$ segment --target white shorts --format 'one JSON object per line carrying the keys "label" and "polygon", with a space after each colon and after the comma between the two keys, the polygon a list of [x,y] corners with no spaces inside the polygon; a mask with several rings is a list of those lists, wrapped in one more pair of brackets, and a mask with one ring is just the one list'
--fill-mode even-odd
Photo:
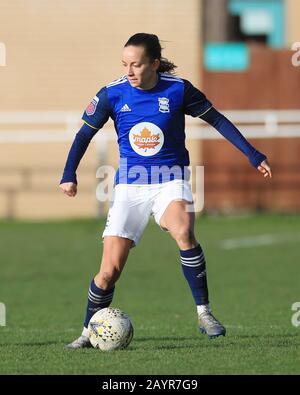
{"label": "white shorts", "polygon": [[185,200],[192,203],[193,199],[191,188],[189,183],[184,180],[174,180],[169,182],[160,184],[148,184],[144,185],[126,184],[119,184],[115,186],[113,198],[110,204],[106,225],[102,237],[109,236],[117,236],[127,238],[131,240],[137,245],[149,220],[150,216],[154,217],[157,224],[160,226],[160,220],[168,205],[175,200]]}

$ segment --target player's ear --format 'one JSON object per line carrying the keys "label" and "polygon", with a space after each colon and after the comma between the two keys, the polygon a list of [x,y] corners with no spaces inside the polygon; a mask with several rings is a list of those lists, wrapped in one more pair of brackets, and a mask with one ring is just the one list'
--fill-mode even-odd
{"label": "player's ear", "polygon": [[160,61],[159,59],[155,59],[153,62],[152,66],[153,68],[153,70],[157,71],[160,65]]}

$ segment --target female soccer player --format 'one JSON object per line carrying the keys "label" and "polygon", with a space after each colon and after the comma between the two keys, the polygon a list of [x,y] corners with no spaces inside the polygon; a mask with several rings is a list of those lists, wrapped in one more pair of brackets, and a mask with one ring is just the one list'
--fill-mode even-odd
{"label": "female soccer player", "polygon": [[180,257],[183,273],[190,287],[196,306],[200,330],[210,337],[224,336],[226,332],[225,328],[212,314],[209,303],[205,258],[204,253],[194,234],[194,225],[195,215],[190,209],[193,199],[189,183],[185,176],[185,169],[189,164],[189,154],[185,147],[184,118],[186,114],[203,119],[218,130],[221,134],[245,154],[252,165],[266,177],[272,177],[270,166],[265,155],[256,150],[242,135],[232,123],[216,110],[207,98],[188,81],[174,76],[173,72],[176,66],[161,56],[161,46],[157,35],[142,33],[137,33],[128,40],[124,47],[122,61],[125,71],[125,75],[102,88],[96,95],[84,113],[82,118],[84,123],[76,136],[68,156],[60,187],[67,196],[74,197],[77,192],[76,170],[92,138],[110,117],[114,120],[120,151],[120,164],[115,179],[114,198],[109,210],[106,226],[103,235],[104,246],[100,269],[90,284],[86,314],[83,331],[80,337],[67,346],[73,349],[89,347],[88,324],[93,314],[98,310],[109,306],[113,298],[116,283],[126,262],[130,249],[138,244],[151,214],[162,229],[167,230],[177,243],[180,250]]}

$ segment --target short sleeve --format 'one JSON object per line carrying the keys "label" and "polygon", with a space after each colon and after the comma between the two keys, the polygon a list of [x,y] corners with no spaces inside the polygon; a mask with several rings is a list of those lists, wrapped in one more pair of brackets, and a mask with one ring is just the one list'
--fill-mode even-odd
{"label": "short sleeve", "polygon": [[108,120],[110,115],[111,115],[111,111],[108,97],[106,88],[104,87],[95,96],[87,107],[82,117],[82,119],[86,124],[95,129],[101,129]]}
{"label": "short sleeve", "polygon": [[207,112],[211,107],[212,109],[212,104],[201,91],[196,88],[188,81],[184,79],[184,97],[183,101],[184,111],[185,114],[190,115],[194,117],[198,117],[202,115]]}

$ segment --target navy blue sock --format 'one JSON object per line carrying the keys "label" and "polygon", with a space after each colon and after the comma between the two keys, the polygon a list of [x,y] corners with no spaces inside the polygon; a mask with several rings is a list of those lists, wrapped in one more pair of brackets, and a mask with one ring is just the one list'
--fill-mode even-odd
{"label": "navy blue sock", "polygon": [[189,250],[180,250],[182,269],[185,277],[191,289],[196,305],[201,305],[209,303],[208,296],[208,292],[206,272],[206,264],[205,260],[204,253],[200,245]]}
{"label": "navy blue sock", "polygon": [[88,294],[88,300],[84,325],[85,328],[87,328],[90,320],[93,315],[99,310],[101,309],[109,306],[113,298],[114,290],[115,287],[109,290],[101,290],[103,289],[97,287],[93,279],[90,285],[89,291]]}

